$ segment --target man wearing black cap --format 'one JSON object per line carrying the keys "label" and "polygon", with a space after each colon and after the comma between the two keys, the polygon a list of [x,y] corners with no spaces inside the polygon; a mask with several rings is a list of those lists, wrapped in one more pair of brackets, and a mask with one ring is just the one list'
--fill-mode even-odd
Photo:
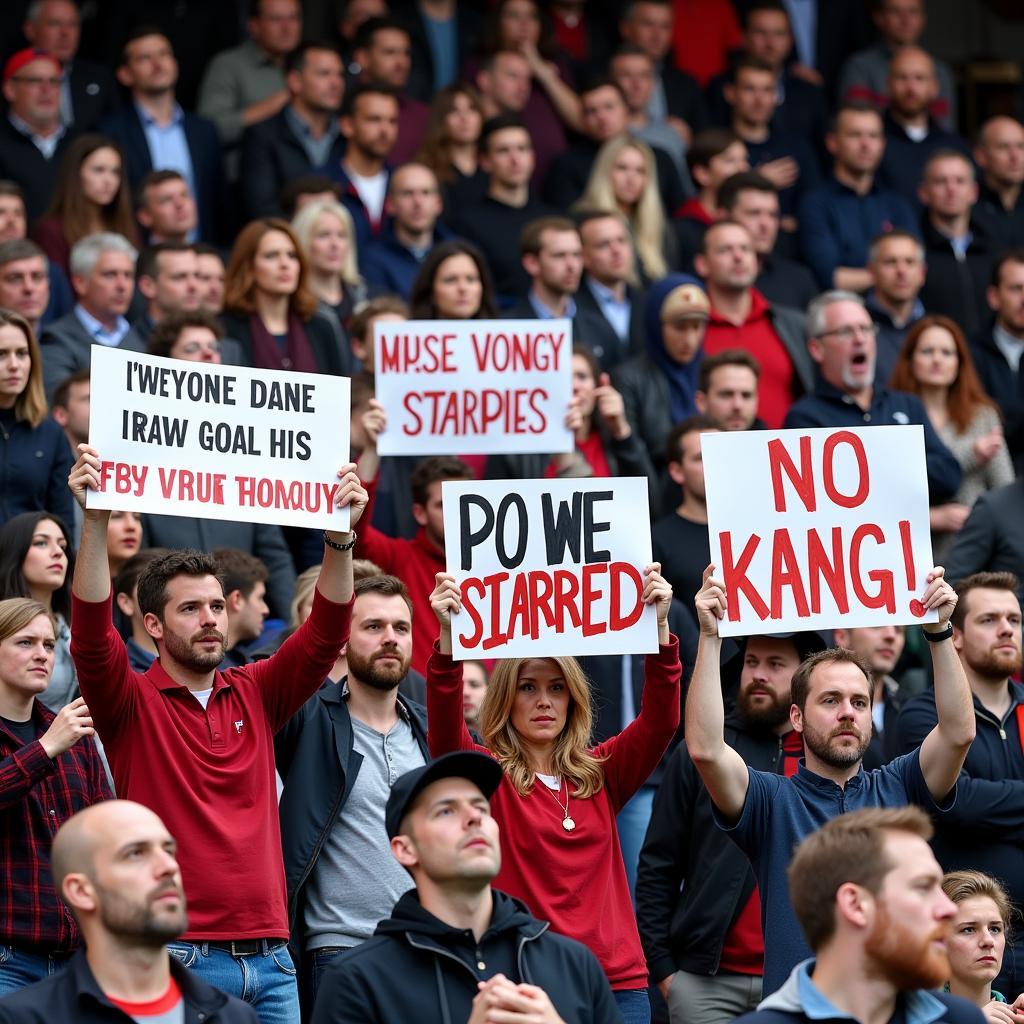
{"label": "man wearing black cap", "polygon": [[390,918],[381,922],[373,938],[341,956],[328,968],[314,1008],[313,1024],[390,1024],[395,1021],[430,1020],[445,1024],[483,1024],[495,1010],[508,1022],[533,1020],[551,1024],[620,1022],[621,1018],[606,979],[595,957],[582,944],[550,932],[548,923],[533,918],[519,901],[489,887],[501,863],[498,825],[490,814],[489,798],[503,781],[503,771],[493,759],[475,752],[455,752],[402,776],[392,786],[386,809],[386,826],[393,855],[411,875],[417,887],[400,898]]}
{"label": "man wearing black cap", "polygon": [[[747,856],[713,822],[711,799],[684,745],[680,743],[669,760],[655,802],[640,862],[636,892],[638,923],[650,972],[666,999],[672,1024],[685,1020],[697,1024],[725,1024],[760,1003],[764,952],[758,885]],[[724,664],[724,677],[739,675],[735,708],[725,721],[725,740],[750,767],[792,777],[803,754],[803,740],[790,723],[791,677],[803,659],[826,648],[818,632],[805,631],[752,637]]]}

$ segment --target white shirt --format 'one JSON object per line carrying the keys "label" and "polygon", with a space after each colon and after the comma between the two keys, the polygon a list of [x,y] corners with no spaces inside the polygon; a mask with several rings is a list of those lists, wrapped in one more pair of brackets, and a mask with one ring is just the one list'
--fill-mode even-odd
{"label": "white shirt", "polygon": [[379,223],[382,217],[387,188],[388,178],[387,172],[382,170],[372,177],[366,177],[347,171],[349,179],[367,210],[372,223]]}

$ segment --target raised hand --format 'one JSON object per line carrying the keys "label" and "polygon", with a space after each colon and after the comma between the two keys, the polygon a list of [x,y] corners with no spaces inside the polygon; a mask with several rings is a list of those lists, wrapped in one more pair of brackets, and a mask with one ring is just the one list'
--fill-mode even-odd
{"label": "raised hand", "polygon": [[701,634],[705,636],[718,636],[718,622],[725,617],[727,610],[727,600],[724,584],[713,576],[715,565],[708,565],[703,574],[702,585],[695,598],[695,605]]}
{"label": "raised hand", "polygon": [[61,709],[47,730],[39,740],[48,757],[52,760],[72,747],[83,738],[96,735],[91,715],[83,697],[79,697]]}

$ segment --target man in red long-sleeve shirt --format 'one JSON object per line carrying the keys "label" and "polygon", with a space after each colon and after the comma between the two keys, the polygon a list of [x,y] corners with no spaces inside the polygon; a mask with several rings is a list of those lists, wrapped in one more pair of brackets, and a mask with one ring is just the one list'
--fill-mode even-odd
{"label": "man in red long-sleeve shirt", "polygon": [[[82,690],[107,753],[119,796],[139,802],[157,812],[187,852],[180,865],[190,904],[190,926],[169,950],[211,984],[254,1005],[264,1024],[291,1024],[300,1018],[295,973],[286,945],[289,929],[274,772],[273,735],[321,685],[348,636],[351,606],[353,533],[325,532],[324,558],[309,618],[269,660],[218,672],[228,642],[225,598],[214,560],[199,551],[174,551],[151,562],[140,576],[137,592],[145,627],[157,646],[158,658],[143,675],[130,670],[125,645],[112,627],[106,533],[109,512],[85,508],[86,489],[100,489],[100,460],[95,450],[83,444],[68,483],[85,516],[73,584],[72,652]],[[353,527],[366,507],[367,496],[350,465],[344,468],[337,503],[350,506]]]}

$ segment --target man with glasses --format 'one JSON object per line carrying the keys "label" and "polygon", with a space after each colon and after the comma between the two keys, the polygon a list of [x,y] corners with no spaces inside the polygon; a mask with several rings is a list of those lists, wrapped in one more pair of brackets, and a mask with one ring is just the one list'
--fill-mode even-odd
{"label": "man with glasses", "polygon": [[823,293],[810,303],[807,312],[808,351],[818,368],[818,380],[814,391],[794,404],[785,418],[785,428],[840,427],[898,424],[918,424],[923,426],[930,500],[932,504],[950,499],[958,489],[961,477],[960,466],[935,432],[918,397],[875,384],[876,340],[877,328],[859,295],[851,292],[836,290]]}

